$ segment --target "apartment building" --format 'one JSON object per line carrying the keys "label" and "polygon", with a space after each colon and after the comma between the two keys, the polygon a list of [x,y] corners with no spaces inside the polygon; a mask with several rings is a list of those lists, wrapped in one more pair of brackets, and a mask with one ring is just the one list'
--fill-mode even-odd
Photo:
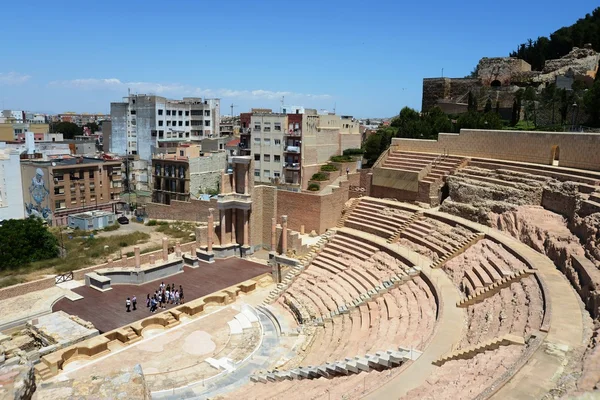
{"label": "apartment building", "polygon": [[6,143],[0,141],[0,221],[10,219],[20,219],[24,217],[23,196],[23,191],[21,185],[21,175],[19,151],[6,146]]}
{"label": "apartment building", "polygon": [[215,137],[219,135],[220,110],[220,99],[185,98],[178,100],[173,100],[153,95],[138,94],[125,97],[123,102],[111,103],[111,130],[109,147],[111,152],[121,155],[139,155],[140,159],[150,161],[155,148],[164,147],[178,147],[182,142],[199,141],[205,138]]}
{"label": "apartment building", "polygon": [[86,113],[67,112],[59,114],[52,117],[53,122],[69,122],[74,123],[81,127],[89,123],[95,123],[99,124],[103,121],[110,120],[110,115],[105,114],[101,113]]}
{"label": "apartment building", "polygon": [[49,132],[49,124],[43,123],[14,122],[17,120],[7,119],[5,120],[8,122],[0,123],[0,141],[24,141],[27,133],[32,132],[35,137],[35,141],[42,141],[46,139]]}
{"label": "apartment building", "polygon": [[350,116],[340,116],[333,114],[319,114],[316,110],[299,107],[284,106],[281,113],[275,113],[267,109],[254,109],[249,113],[241,113],[240,118],[241,127],[240,144],[240,154],[253,156],[254,160],[254,181],[302,188],[306,188],[309,178],[334,155],[340,155],[347,148],[360,148],[361,138],[358,121]]}
{"label": "apartment building", "polygon": [[121,185],[121,160],[107,160],[84,157],[63,156],[49,159],[30,159],[21,161],[21,179],[24,201],[25,215],[41,217],[53,225],[68,225],[68,215],[94,210],[115,211],[117,205],[120,201]]}
{"label": "apartment building", "polygon": [[202,194],[218,193],[220,179],[227,166],[227,153],[223,151],[206,152],[201,150],[199,145],[185,144],[177,148],[159,149],[152,159],[152,179],[153,183],[152,196],[152,202],[170,205],[172,200],[183,201],[188,201],[193,197],[197,197]]}

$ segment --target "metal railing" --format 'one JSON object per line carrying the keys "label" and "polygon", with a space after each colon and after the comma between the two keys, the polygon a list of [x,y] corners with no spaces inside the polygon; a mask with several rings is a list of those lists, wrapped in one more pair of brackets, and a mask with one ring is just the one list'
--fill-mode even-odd
{"label": "metal railing", "polygon": [[55,278],[55,284],[59,284],[65,282],[73,280],[74,278],[73,272],[69,272],[64,274],[58,275]]}

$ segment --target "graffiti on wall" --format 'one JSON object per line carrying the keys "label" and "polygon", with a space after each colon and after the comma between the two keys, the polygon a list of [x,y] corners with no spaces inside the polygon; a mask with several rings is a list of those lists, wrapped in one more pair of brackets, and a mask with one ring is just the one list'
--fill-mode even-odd
{"label": "graffiti on wall", "polygon": [[28,188],[29,199],[25,203],[25,210],[28,217],[33,216],[38,217],[50,222],[52,217],[52,212],[49,206],[49,191],[47,183],[47,177],[41,168],[36,168],[34,176],[30,180]]}

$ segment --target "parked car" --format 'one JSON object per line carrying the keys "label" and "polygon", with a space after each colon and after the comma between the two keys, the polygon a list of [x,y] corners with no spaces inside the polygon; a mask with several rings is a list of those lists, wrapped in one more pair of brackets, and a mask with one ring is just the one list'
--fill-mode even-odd
{"label": "parked car", "polygon": [[117,220],[119,224],[129,224],[129,219],[127,217],[123,216],[122,216],[117,219]]}

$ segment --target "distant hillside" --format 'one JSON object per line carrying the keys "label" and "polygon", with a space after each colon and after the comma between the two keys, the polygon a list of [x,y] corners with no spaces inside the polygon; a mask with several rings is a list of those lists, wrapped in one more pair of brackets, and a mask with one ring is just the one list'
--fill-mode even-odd
{"label": "distant hillside", "polygon": [[578,47],[582,48],[586,43],[591,43],[594,50],[600,52],[600,6],[594,10],[594,11],[570,26],[561,28],[550,35],[550,38],[542,36],[535,40],[529,39],[526,43],[520,44],[517,51],[511,53],[510,56],[520,58],[531,64],[533,70],[542,70],[546,60],[557,59],[569,53],[573,47]]}

